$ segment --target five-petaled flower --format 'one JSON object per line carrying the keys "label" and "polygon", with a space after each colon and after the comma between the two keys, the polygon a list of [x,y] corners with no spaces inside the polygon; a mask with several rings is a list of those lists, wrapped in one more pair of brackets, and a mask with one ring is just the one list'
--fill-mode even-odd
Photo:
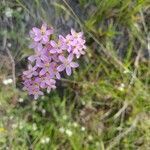
{"label": "five-petaled flower", "polygon": [[30,36],[35,40],[33,41],[37,42],[41,41],[41,43],[46,44],[49,40],[49,36],[53,34],[53,29],[52,28],[48,28],[46,24],[44,23],[41,28],[42,29],[40,29],[36,27],[32,27],[34,28],[30,31]]}
{"label": "five-petaled flower", "polygon": [[72,71],[71,68],[76,68],[80,65],[77,63],[72,61],[73,59],[73,54],[72,53],[70,54],[69,55],[66,59],[65,57],[61,55],[59,56],[59,60],[63,63],[57,67],[57,70],[61,72],[61,71],[66,70],[66,74],[69,76],[70,76]]}

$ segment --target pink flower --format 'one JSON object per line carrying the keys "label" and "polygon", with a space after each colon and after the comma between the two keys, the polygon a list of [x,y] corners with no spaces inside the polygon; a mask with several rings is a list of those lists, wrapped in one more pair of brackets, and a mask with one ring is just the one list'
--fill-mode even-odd
{"label": "pink flower", "polygon": [[[43,61],[45,62],[39,61],[38,63],[38,67],[42,69],[39,71],[39,76],[43,76],[44,75],[47,73],[49,73],[51,76],[52,72],[51,63],[50,61]],[[52,76],[53,78],[53,75]]]}
{"label": "pink flower", "polygon": [[27,77],[25,78],[32,78],[33,76],[37,76],[38,74],[37,70],[36,72],[37,68],[36,66],[32,67],[31,63],[29,66],[28,64],[28,70],[23,72],[23,75]]}
{"label": "pink flower", "polygon": [[47,88],[47,89],[48,94],[51,90],[51,89],[55,89],[57,87],[55,85],[56,81],[50,77],[49,73],[46,73],[45,76],[41,77],[41,80],[40,87],[44,89]]}
{"label": "pink flower", "polygon": [[59,58],[59,60],[64,64],[59,65],[57,68],[58,71],[60,72],[64,70],[66,70],[67,75],[70,76],[72,71],[71,72],[71,68],[77,68],[79,66],[78,63],[74,62],[72,62],[73,58],[73,54],[69,54],[69,57],[68,55],[67,60],[64,56],[60,55]]}
{"label": "pink flower", "polygon": [[74,38],[81,39],[83,36],[83,32],[81,32],[77,33],[74,29],[71,29],[71,34]]}
{"label": "pink flower", "polygon": [[46,44],[49,40],[49,36],[53,34],[53,29],[51,28],[47,28],[47,25],[44,23],[41,28],[42,29],[36,28],[38,27],[33,27],[31,31],[30,32],[30,37],[36,42],[42,41],[41,42],[41,43]]}
{"label": "pink flower", "polygon": [[86,48],[85,44],[85,40],[83,38],[83,33],[81,32],[78,33],[74,31],[76,30],[72,29],[71,30],[71,36],[69,33],[66,37],[66,42],[68,46],[68,52],[71,52],[76,55],[76,58],[79,58],[80,56],[85,54],[85,51],[84,51]]}
{"label": "pink flower", "polygon": [[29,48],[40,51],[43,49],[42,43],[36,42],[32,42],[29,46]]}
{"label": "pink flower", "polygon": [[31,84],[32,82],[31,78],[26,78],[24,75],[23,78],[24,81],[23,84],[24,85],[23,90],[28,90],[28,88]]}
{"label": "pink flower", "polygon": [[34,97],[34,99],[36,99],[41,95],[43,95],[43,93],[44,92],[40,91],[40,86],[39,88],[40,82],[40,81],[38,77],[35,77],[35,78],[31,80],[32,79],[26,79],[23,84],[24,84],[24,90],[27,90],[29,94],[29,95],[33,95]]}
{"label": "pink flower", "polygon": [[51,71],[52,75],[53,73],[53,79],[56,75],[57,80],[58,79],[62,78],[61,77],[59,71],[57,69],[57,65],[58,67],[57,63],[53,62],[51,64],[52,73]]}
{"label": "pink flower", "polygon": [[34,97],[34,99],[38,99],[38,97],[43,95],[43,92],[39,90],[41,89],[37,86],[33,85],[31,87],[30,85],[28,89],[29,95],[33,95]]}
{"label": "pink flower", "polygon": [[57,82],[53,79],[49,79],[49,81],[48,79],[46,83],[47,85],[47,93],[51,93],[49,92],[53,89],[56,89],[55,83]]}
{"label": "pink flower", "polygon": [[[29,47],[33,49],[34,49],[34,54],[28,57],[28,58],[30,65],[28,66],[28,70],[23,72],[23,77],[22,75],[23,83],[24,87],[22,88],[25,90],[36,99],[40,96],[44,94],[42,90],[46,89],[48,93],[52,90],[57,88],[56,87],[56,80],[54,79],[61,79],[61,73],[64,69],[69,77],[72,73],[72,69],[76,68],[80,65],[79,64],[73,61],[75,55],[75,59],[80,57],[80,56],[85,54],[85,48],[86,50],[85,42],[82,32],[77,33],[75,30],[71,29],[71,33],[67,35],[64,37],[60,34],[58,40],[54,39],[50,39],[50,37],[53,33],[53,29],[52,28],[48,28],[46,24],[43,24],[41,28],[41,29],[34,27],[30,32],[30,37],[32,38],[32,42]],[[63,57],[67,55],[67,58]]]}
{"label": "pink flower", "polygon": [[73,47],[72,53],[76,55],[76,58],[79,58],[80,56],[85,54],[85,51],[84,51],[86,48],[84,44],[84,42],[81,38],[80,41],[78,41],[74,40],[74,44],[75,43]]}
{"label": "pink flower", "polygon": [[65,38],[65,42],[67,46],[67,50],[69,53],[72,52],[72,47],[73,35],[72,37],[69,33]]}
{"label": "pink flower", "polygon": [[41,59],[43,61],[47,61],[45,60],[50,61],[51,61],[51,57],[48,57],[47,52],[45,48],[41,49],[43,50],[36,50],[34,55],[29,56],[28,59],[29,61],[33,63],[35,60],[36,62],[37,67],[38,66],[38,62],[41,62]]}
{"label": "pink flower", "polygon": [[50,43],[52,47],[50,50],[50,53],[62,53],[63,51],[63,50],[67,49],[67,46],[65,42],[65,38],[61,35],[59,35],[59,39],[58,42],[56,42],[53,40],[50,41]]}

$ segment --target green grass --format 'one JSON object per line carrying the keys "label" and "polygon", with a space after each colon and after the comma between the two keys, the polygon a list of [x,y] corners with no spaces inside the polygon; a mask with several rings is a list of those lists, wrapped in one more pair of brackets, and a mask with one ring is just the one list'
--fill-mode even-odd
{"label": "green grass", "polygon": [[[0,3],[0,15],[1,23],[0,34],[1,49],[0,53],[2,64],[0,64],[1,71],[0,72],[0,149],[27,150],[25,149],[48,150],[50,149],[55,150],[109,150],[133,150],[137,149],[142,150],[148,150],[150,146],[150,88],[150,55],[148,47],[149,31],[148,13],[150,6],[149,0],[80,0],[78,5],[72,5],[65,0],[52,2],[46,0],[42,1],[38,0],[31,1],[21,0],[15,0],[11,1],[5,0]],[[42,20],[47,20],[49,25],[53,25],[57,32],[65,26],[53,23],[59,18],[62,18],[66,24],[71,20],[78,31],[83,30],[87,43],[87,53],[80,61],[80,68],[74,72],[72,77],[61,80],[61,86],[49,94],[35,101],[28,97],[26,93],[22,91],[20,76],[25,67],[27,62],[25,58],[33,52],[28,49],[29,38],[28,40],[28,31],[35,25],[40,25]],[[6,51],[6,47],[8,47],[16,63],[15,72],[17,83],[16,89],[13,85],[4,86],[2,82],[4,78],[13,78],[12,65],[9,57]],[[9,7],[13,10],[12,18],[7,18],[4,11]],[[42,143],[42,139],[48,137],[50,140],[46,143]],[[73,133],[70,136],[66,134],[67,129]],[[50,14],[52,9],[55,9],[54,14]],[[19,102],[19,98],[23,98],[23,102]],[[11,42],[11,48],[7,45]]]}

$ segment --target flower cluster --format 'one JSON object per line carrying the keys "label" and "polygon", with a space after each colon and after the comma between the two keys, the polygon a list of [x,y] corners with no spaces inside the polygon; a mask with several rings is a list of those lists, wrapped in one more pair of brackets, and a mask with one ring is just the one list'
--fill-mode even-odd
{"label": "flower cluster", "polygon": [[76,68],[80,65],[76,62],[74,62],[74,59],[76,59],[80,58],[80,56],[85,54],[85,49],[86,49],[84,37],[82,32],[77,33],[75,30],[71,29],[71,33],[65,36],[59,35],[58,39],[53,39],[54,32],[53,28],[49,28],[46,24],[43,24],[41,28],[33,27],[31,31],[30,32],[30,36],[32,40],[32,44],[28,47],[34,49],[34,55],[28,57],[29,62],[28,69],[28,70],[23,72],[23,80],[24,90],[28,91],[29,95],[33,95],[35,100],[36,99],[41,95],[43,95],[43,89],[47,89],[48,94],[51,90],[56,88],[56,79],[61,79],[61,71],[65,71],[68,76],[70,76],[72,72],[72,69]]}

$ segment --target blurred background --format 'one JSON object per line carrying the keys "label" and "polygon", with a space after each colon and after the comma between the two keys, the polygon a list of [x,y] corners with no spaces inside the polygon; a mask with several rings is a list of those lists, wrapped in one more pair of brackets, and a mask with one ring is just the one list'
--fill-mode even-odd
{"label": "blurred background", "polygon": [[[150,68],[150,0],[0,0],[0,149],[5,150],[25,150],[29,149],[40,150],[128,150],[150,150],[150,144]],[[30,42],[29,35],[31,28],[35,26],[40,27],[43,21],[49,25],[54,27],[56,34],[65,34],[69,32],[71,28],[84,32],[87,47],[86,54],[79,61],[80,67],[75,71],[71,77],[67,77],[57,82],[58,88],[54,91],[36,100],[29,96],[22,89],[21,73],[27,68],[27,57],[34,52],[28,48]]]}

